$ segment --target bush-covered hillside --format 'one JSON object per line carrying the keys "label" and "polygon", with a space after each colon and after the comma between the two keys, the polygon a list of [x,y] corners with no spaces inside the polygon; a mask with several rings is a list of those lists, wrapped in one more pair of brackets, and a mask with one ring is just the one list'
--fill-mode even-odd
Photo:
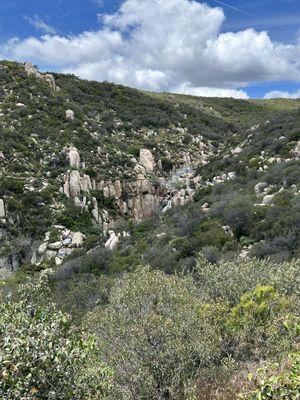
{"label": "bush-covered hillside", "polygon": [[[169,260],[167,271],[181,270],[194,266],[197,253],[201,250],[211,262],[232,258],[238,255],[263,258],[270,257],[277,261],[288,260],[299,255],[299,151],[300,127],[299,100],[262,101],[200,98],[190,96],[148,93],[113,84],[84,81],[70,75],[53,74],[51,86],[39,72],[28,74],[25,65],[4,61],[0,65],[1,90],[0,147],[1,177],[0,181],[1,265],[14,269],[32,264],[41,264],[41,256],[38,251],[46,236],[49,247],[62,238],[62,231],[80,232],[85,238],[82,254],[94,246],[103,246],[107,240],[104,233],[112,229],[117,233],[127,231],[125,240],[120,241],[116,253],[108,255],[108,269],[112,271],[127,269],[131,265],[150,262],[159,267],[164,256]],[[139,159],[141,149],[150,150],[154,167],[146,172]],[[48,248],[45,257],[56,259],[59,264],[71,251],[68,247],[61,257]],[[70,157],[72,151],[80,160],[72,163]],[[147,219],[140,227],[131,221]],[[162,209],[169,211],[161,217]]]}

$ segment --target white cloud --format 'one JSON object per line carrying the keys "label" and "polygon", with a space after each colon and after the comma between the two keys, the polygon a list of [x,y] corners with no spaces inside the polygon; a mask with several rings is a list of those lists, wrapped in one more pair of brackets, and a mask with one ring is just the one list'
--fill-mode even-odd
{"label": "white cloud", "polygon": [[249,97],[247,93],[243,90],[227,89],[214,88],[208,87],[191,87],[190,88],[188,84],[184,84],[179,87],[171,89],[172,92],[182,94],[186,94],[195,96],[210,97],[230,97],[240,99],[248,99]]}
{"label": "white cloud", "polygon": [[206,4],[190,0],[124,0],[117,13],[110,15],[106,14],[99,16],[102,26],[96,31],[88,31],[76,36],[47,35],[37,38],[33,37],[22,40],[15,38],[0,46],[0,52],[4,57],[20,60],[29,60],[37,64],[76,74],[86,79],[107,80],[149,90],[177,91],[186,93],[227,96],[246,98],[248,93],[240,89],[252,82],[292,79],[300,81],[300,45],[287,45],[273,42],[266,32],[258,32],[253,29],[249,29],[235,33],[231,32],[220,33],[225,17],[223,10],[219,7],[211,7]]}
{"label": "white cloud", "polygon": [[37,30],[47,34],[56,34],[56,29],[44,21],[37,15],[36,15],[32,17],[28,16],[24,16],[24,19],[27,21]]}
{"label": "white cloud", "polygon": [[265,94],[264,98],[267,99],[285,98],[290,99],[299,99],[300,97],[300,89],[294,92],[282,91],[277,90],[271,91]]}

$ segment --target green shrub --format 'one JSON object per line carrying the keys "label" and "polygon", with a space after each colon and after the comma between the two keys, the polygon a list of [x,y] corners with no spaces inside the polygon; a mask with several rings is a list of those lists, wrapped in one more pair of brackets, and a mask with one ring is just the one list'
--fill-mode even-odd
{"label": "green shrub", "polygon": [[296,353],[291,355],[284,365],[275,365],[268,367],[266,367],[258,371],[258,377],[257,375],[253,381],[253,377],[250,378],[252,385],[256,386],[256,390],[250,391],[244,390],[244,393],[239,396],[243,400],[298,400],[300,391],[300,353]]}
{"label": "green shrub", "polygon": [[197,298],[196,289],[190,280],[172,276],[168,276],[161,272],[152,271],[148,268],[140,268],[131,274],[127,274],[112,287],[107,306],[97,308],[87,316],[84,326],[98,337],[99,348],[101,353],[101,357],[115,371],[112,393],[112,397],[120,399],[132,398],[165,399],[169,398],[176,399],[184,398],[185,387],[189,379],[193,377],[198,369],[203,368],[219,357],[219,332],[212,327],[209,319],[205,314],[200,312],[201,304]]}
{"label": "green shrub", "polygon": [[[50,302],[46,295],[49,291],[47,281],[47,273],[41,275],[41,276],[39,281],[20,286],[18,290],[18,298],[9,300],[9,302],[0,302],[0,395],[2,399],[11,400],[25,398],[29,400],[40,399],[54,400],[58,399],[69,400],[76,398],[87,398],[100,395],[103,391],[107,384],[106,378],[108,371],[99,363],[90,368],[89,364],[94,357],[94,346],[92,340],[83,340],[78,332],[72,328],[71,321],[67,315],[57,310],[56,306]],[[89,380],[85,379],[88,372]]]}

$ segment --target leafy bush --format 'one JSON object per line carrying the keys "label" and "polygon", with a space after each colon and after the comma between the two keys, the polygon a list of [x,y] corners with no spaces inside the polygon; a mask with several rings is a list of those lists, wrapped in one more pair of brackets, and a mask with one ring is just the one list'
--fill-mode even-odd
{"label": "leafy bush", "polygon": [[268,356],[282,353],[286,350],[290,350],[291,343],[293,343],[298,330],[297,325],[300,321],[292,307],[291,300],[283,296],[278,295],[273,286],[257,286],[254,290],[243,295],[238,305],[231,310],[227,320],[227,325],[235,343],[235,354],[243,359],[248,359],[254,357],[257,359]]}
{"label": "leafy bush", "polygon": [[[11,400],[25,398],[29,400],[40,399],[62,399],[87,398],[91,395],[97,396],[101,394],[107,385],[106,376],[109,372],[99,363],[94,365],[94,371],[88,365],[95,356],[92,338],[84,341],[78,332],[72,328],[71,319],[65,314],[57,310],[56,306],[47,299],[49,292],[47,281],[47,274],[43,274],[39,281],[20,286],[18,290],[18,298],[14,301],[0,302],[0,395],[2,399]],[[90,375],[87,381],[85,375],[88,371]]]}
{"label": "leafy bush", "polygon": [[139,268],[136,272],[126,275],[115,283],[111,290],[108,306],[97,308],[86,317],[85,327],[97,336],[102,359],[114,370],[114,379],[112,392],[113,398],[126,399],[146,398],[151,399],[183,398],[185,386],[188,381],[198,370],[219,357],[218,332],[211,325],[205,314],[200,312],[201,304],[197,298],[196,289],[190,280],[166,275],[162,272],[152,271],[147,268]]}
{"label": "leafy bush", "polygon": [[[255,379],[253,383],[256,387],[256,389],[250,392],[246,391],[240,396],[241,399],[246,400],[295,400],[299,399],[300,387],[300,353],[297,353],[290,356],[285,366],[274,365],[270,367],[266,367],[258,371],[258,375]],[[283,372],[277,371],[281,369],[285,368]]]}

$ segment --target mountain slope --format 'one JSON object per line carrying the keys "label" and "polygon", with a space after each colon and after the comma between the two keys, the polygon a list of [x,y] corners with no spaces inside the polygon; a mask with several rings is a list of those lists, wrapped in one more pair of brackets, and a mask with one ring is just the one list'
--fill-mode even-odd
{"label": "mountain slope", "polygon": [[[105,244],[108,249],[117,249],[104,257],[111,271],[123,270],[143,262],[159,266],[161,259],[167,257],[170,271],[193,266],[196,253],[202,249],[213,262],[223,258],[231,258],[238,254],[245,256],[271,256],[280,261],[299,256],[299,159],[300,117],[298,100],[263,101],[198,98],[190,96],[148,93],[113,84],[83,81],[71,75],[53,74],[40,74],[33,66],[1,61],[0,66],[1,92],[0,145],[1,180],[0,185],[1,253],[0,270],[3,276],[19,268],[42,268],[44,260],[53,260],[58,266],[66,259],[79,255],[94,247],[102,253]],[[140,225],[135,224],[144,220],[149,220]]]}

